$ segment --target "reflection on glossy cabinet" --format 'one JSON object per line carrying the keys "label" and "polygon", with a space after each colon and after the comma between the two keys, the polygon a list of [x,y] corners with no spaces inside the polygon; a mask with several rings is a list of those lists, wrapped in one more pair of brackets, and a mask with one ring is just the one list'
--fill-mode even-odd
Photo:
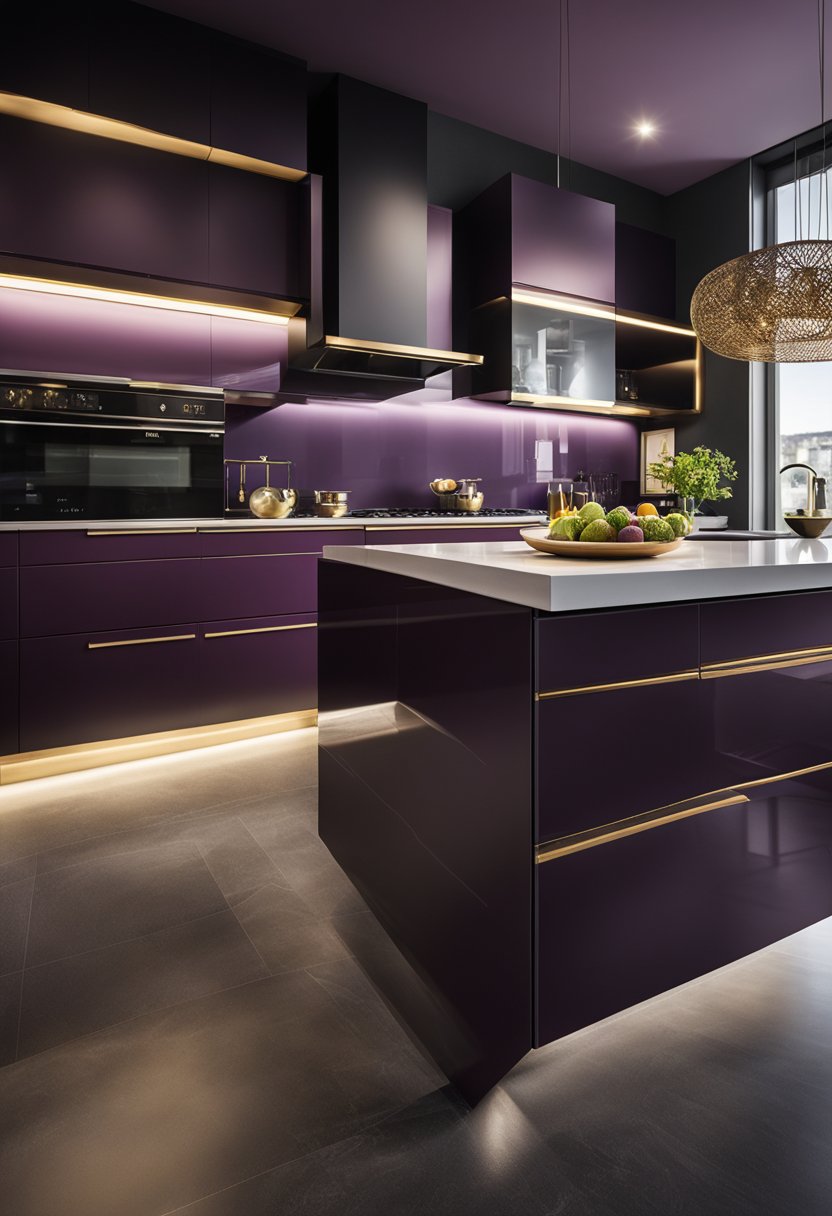
{"label": "reflection on glossy cabinet", "polygon": [[317,703],[317,627],[315,614],[277,616],[208,622],[200,627],[200,668],[203,698],[212,722],[224,722],[314,709]]}
{"label": "reflection on glossy cabinet", "polygon": [[16,639],[0,641],[0,754],[15,754],[18,750],[18,697],[19,693],[18,678],[18,643]]}

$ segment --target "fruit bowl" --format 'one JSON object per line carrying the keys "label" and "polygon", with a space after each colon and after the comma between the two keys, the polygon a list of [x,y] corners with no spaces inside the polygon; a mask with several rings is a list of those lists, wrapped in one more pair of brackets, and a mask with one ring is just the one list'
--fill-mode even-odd
{"label": "fruit bowl", "polygon": [[587,542],[557,539],[549,539],[547,527],[521,529],[520,535],[525,542],[537,551],[556,556],[598,559],[633,559],[659,556],[674,551],[683,543],[685,537],[677,537],[674,541],[629,543],[616,541],[608,542]]}

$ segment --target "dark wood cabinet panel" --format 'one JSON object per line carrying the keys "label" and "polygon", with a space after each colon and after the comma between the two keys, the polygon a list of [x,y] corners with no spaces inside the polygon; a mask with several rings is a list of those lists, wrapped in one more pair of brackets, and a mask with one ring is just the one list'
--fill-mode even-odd
{"label": "dark wood cabinet panel", "polygon": [[95,3],[90,5],[89,74],[89,108],[92,112],[202,143],[210,143],[210,32],[201,26],[139,4],[129,3]]}
{"label": "dark wood cabinet panel", "polygon": [[262,47],[215,33],[212,40],[211,59],[211,144],[215,147],[299,169],[306,169],[307,84],[305,63]]}

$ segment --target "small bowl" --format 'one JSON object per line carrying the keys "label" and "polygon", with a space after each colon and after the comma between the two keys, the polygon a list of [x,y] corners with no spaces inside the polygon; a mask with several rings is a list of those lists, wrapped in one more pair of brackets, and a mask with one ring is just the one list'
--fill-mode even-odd
{"label": "small bowl", "polygon": [[832,514],[798,515],[784,515],[784,520],[787,526],[798,536],[805,539],[816,539],[822,536],[832,521]]}

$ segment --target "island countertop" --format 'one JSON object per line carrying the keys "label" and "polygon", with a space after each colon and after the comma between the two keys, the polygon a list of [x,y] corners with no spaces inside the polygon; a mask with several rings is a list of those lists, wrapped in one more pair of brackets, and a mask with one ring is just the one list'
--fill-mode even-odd
{"label": "island countertop", "polygon": [[655,558],[612,560],[555,557],[534,551],[521,541],[446,544],[398,545],[379,547],[323,547],[324,558],[417,579],[552,613],[832,588],[832,541],[791,539],[727,541],[716,543],[691,538],[673,552]]}

